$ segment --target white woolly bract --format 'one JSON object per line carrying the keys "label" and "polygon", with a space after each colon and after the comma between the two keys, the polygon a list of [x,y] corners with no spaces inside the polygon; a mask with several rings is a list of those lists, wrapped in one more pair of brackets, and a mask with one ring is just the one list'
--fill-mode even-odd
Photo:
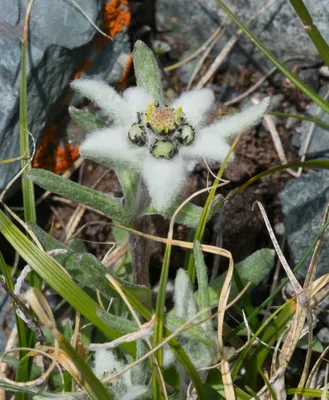
{"label": "white woolly bract", "polygon": [[137,87],[127,89],[123,94],[123,97],[126,101],[129,106],[130,110],[133,114],[135,114],[133,118],[136,119],[136,116],[137,112],[141,112],[146,110],[149,105],[154,101],[151,95],[144,90],[144,89]]}
{"label": "white woolly bract", "polygon": [[71,87],[98,105],[105,114],[113,119],[115,124],[119,125],[125,122],[125,118],[127,117],[126,112],[125,101],[113,88],[109,86],[106,82],[88,79],[79,79],[71,82]]}
{"label": "white woolly bract", "polygon": [[220,135],[225,138],[230,138],[228,137],[234,136],[253,127],[259,123],[264,116],[268,109],[270,102],[270,98],[268,97],[263,100],[263,101],[244,110],[243,111],[232,116],[225,116],[219,121],[201,130],[200,135],[203,136],[207,135],[211,133],[215,134]]}
{"label": "white woolly bract", "polygon": [[182,190],[186,182],[187,174],[183,161],[180,157],[176,157],[170,160],[156,160],[150,156],[145,162],[142,174],[148,188],[150,196],[155,207],[160,211],[167,209]]}
{"label": "white woolly bract", "polygon": [[168,345],[165,345],[163,348],[163,365],[164,369],[167,369],[171,367],[175,361],[176,359],[175,355],[171,349]]}
{"label": "white woolly bract", "polygon": [[121,361],[116,358],[112,351],[105,350],[101,349],[102,350],[97,350],[94,354],[94,369],[93,367],[94,372],[98,378],[102,379],[105,375],[109,375],[115,371],[118,372],[125,368],[125,364]]}
{"label": "white woolly bract", "polygon": [[118,397],[118,400],[133,400],[138,399],[144,394],[148,391],[148,387],[143,385],[134,385],[130,387],[127,387],[125,394]]}
{"label": "white woolly bract", "polygon": [[173,108],[177,108],[182,107],[183,113],[187,118],[188,122],[194,126],[198,126],[202,121],[207,112],[210,110],[214,103],[215,98],[212,90],[208,89],[202,89],[200,90],[195,90],[184,93],[172,103]]}
{"label": "white woolly bract", "polygon": [[175,306],[174,308],[176,316],[184,319],[188,320],[194,317],[197,313],[197,304],[195,299],[191,282],[185,270],[179,269],[176,276],[175,283],[174,302]]}
{"label": "white woolly bract", "polygon": [[115,164],[117,167],[138,169],[138,167],[141,163],[145,152],[144,148],[132,145],[129,141],[126,130],[122,128],[106,128],[92,133],[87,136],[80,146],[80,153],[83,157],[97,161],[106,165],[111,165]]}
{"label": "white woolly bract", "polygon": [[[133,400],[138,399],[138,397],[147,392],[148,388],[142,385],[134,385],[132,379],[132,370],[129,370],[119,377],[113,382],[111,382],[110,389],[113,393],[116,399],[125,400]],[[128,365],[116,358],[112,351],[102,349],[98,350],[94,354],[94,365],[93,369],[96,376],[101,379],[109,375],[121,371]]]}
{"label": "white woolly bract", "polygon": [[[187,180],[189,173],[197,163],[205,159],[209,162],[222,162],[226,156],[229,147],[224,138],[235,135],[259,123],[267,110],[269,103],[268,98],[236,115],[222,119],[214,124],[205,128],[201,127],[205,116],[214,103],[214,93],[209,89],[203,89],[184,93],[170,105],[176,110],[182,107],[183,118],[181,123],[190,123],[195,131],[195,137],[193,143],[187,146],[176,143],[179,152],[170,159],[158,159],[152,156],[152,146],[159,137],[143,119],[142,114],[147,112],[148,107],[153,101],[152,96],[141,88],[130,88],[124,92],[123,97],[118,94],[104,82],[85,79],[80,79],[72,83],[72,87],[97,104],[114,122],[114,127],[96,131],[88,135],[81,145],[80,150],[81,155],[104,165],[124,169],[132,169],[142,175],[147,187],[154,207],[160,212],[167,210],[175,199],[179,196]],[[132,124],[137,122],[143,125],[146,135],[145,143],[141,147],[131,142],[127,136]]]}
{"label": "white woolly bract", "polygon": [[188,159],[193,159],[196,161],[200,161],[204,158],[210,162],[212,161],[221,162],[224,160],[230,147],[226,142],[224,138],[211,131],[205,132],[201,131],[192,144],[181,149],[181,155]]}

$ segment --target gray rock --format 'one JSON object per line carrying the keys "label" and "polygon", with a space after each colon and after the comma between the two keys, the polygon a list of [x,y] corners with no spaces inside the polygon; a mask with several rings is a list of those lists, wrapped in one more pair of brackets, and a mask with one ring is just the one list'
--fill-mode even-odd
{"label": "gray rock", "polygon": [[[62,102],[69,83],[82,61],[86,59],[88,44],[95,34],[95,30],[90,23],[70,1],[62,0],[54,2],[50,0],[36,0],[32,7],[30,23],[31,36],[28,45],[27,68],[29,130],[37,141],[45,126],[52,122]],[[18,112],[20,72],[21,42],[25,13],[28,0],[2,0],[0,10],[0,160],[19,156],[19,116]],[[104,6],[106,0],[80,0],[79,5],[88,15],[95,24],[99,22],[100,12]],[[0,187],[1,191],[6,184],[19,170],[19,162],[1,165]]]}
{"label": "gray rock", "polygon": [[316,335],[317,339],[322,343],[327,345],[329,342],[329,328],[325,327],[324,326]]}
{"label": "gray rock", "polygon": [[[306,154],[308,158],[316,159],[317,158],[325,158],[329,157],[329,130],[328,130],[317,125],[315,125],[308,148]],[[319,111],[319,106],[314,103],[312,103],[308,109],[307,113],[315,118],[320,119],[324,122],[329,123],[329,115],[321,110]],[[301,140],[300,144],[299,155],[301,156],[303,152],[304,144],[306,140],[312,124],[311,122],[303,121],[301,127]],[[329,89],[329,85],[325,85],[319,92],[319,95],[323,98],[327,93]]]}
{"label": "gray rock", "polygon": [[129,37],[127,33],[123,32],[116,35],[113,41],[109,41],[104,45],[104,49],[101,51],[93,51],[90,55],[89,59],[92,60],[92,64],[80,77],[106,80],[110,85],[118,82],[128,61],[128,57],[131,52]]}
{"label": "gray rock", "polygon": [[[186,49],[181,58],[191,53],[202,45],[219,26],[225,24],[227,31],[219,40],[212,53],[213,56],[217,55],[231,37],[238,29],[229,17],[225,20],[225,14],[214,0],[179,0],[175,1],[159,0],[156,3],[156,16],[157,26],[160,31],[165,31],[169,40],[178,42],[180,46]],[[263,13],[252,26],[251,30],[260,41],[279,59],[289,56],[304,56],[310,63],[319,59],[317,50],[306,33],[302,24],[289,2],[285,0],[278,0]],[[263,54],[255,48],[248,38],[242,36],[235,48],[228,56],[225,61],[225,66],[237,70],[250,59],[263,67],[272,65]],[[310,0],[304,1],[325,40],[329,41],[329,27],[327,21],[329,10],[329,3],[325,0],[314,1]],[[268,1],[264,0],[232,0],[229,8],[245,23],[257,14]],[[191,62],[185,65],[180,71],[181,77],[186,81],[190,76],[195,64]]]}
{"label": "gray rock", "polygon": [[307,84],[310,88],[316,92],[319,90],[320,83],[319,78],[319,73],[317,69],[315,68],[307,68],[301,70],[298,75],[301,80]]}
{"label": "gray rock", "polygon": [[[300,261],[310,245],[314,240],[320,231],[323,217],[326,208],[329,201],[329,172],[324,170],[307,174],[299,178],[288,181],[281,195],[281,200],[283,212],[285,217],[284,221],[288,243],[293,263],[292,267]],[[329,233],[327,229],[323,242],[317,266],[316,276],[318,277],[328,272],[329,242]],[[310,255],[296,274],[299,276],[304,277],[310,261]]]}

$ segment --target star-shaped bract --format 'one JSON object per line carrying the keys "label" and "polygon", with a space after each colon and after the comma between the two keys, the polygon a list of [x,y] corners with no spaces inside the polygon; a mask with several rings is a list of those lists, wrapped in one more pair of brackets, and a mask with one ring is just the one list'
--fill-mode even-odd
{"label": "star-shaped bract", "polygon": [[[141,174],[148,189],[153,205],[160,211],[167,209],[177,197],[183,188],[192,166],[205,159],[209,162],[222,162],[230,148],[225,139],[258,124],[266,112],[269,105],[269,98],[265,99],[260,103],[230,117],[225,117],[211,125],[205,126],[205,118],[214,103],[214,93],[209,89],[204,89],[185,92],[163,111],[158,105],[154,105],[154,99],[144,89],[137,87],[127,89],[122,96],[104,82],[95,80],[81,79],[73,82],[71,87],[95,103],[112,123],[111,127],[90,133],[80,146],[80,153],[84,157],[109,166],[129,169],[133,169]],[[147,141],[140,141],[138,145],[130,140],[128,134],[133,126],[143,130]],[[171,142],[176,151],[169,153],[168,158],[159,158],[154,148],[157,144],[171,146]],[[184,132],[193,132],[193,139],[185,146],[182,139],[182,123],[185,128]],[[164,129],[161,133],[161,121],[154,122],[154,116],[165,115]],[[175,123],[168,119],[171,109]],[[153,109],[157,114],[151,115]]]}

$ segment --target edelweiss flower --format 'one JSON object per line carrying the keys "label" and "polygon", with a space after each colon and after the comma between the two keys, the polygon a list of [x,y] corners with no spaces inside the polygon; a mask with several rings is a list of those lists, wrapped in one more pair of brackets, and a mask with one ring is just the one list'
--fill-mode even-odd
{"label": "edelweiss flower", "polygon": [[269,105],[269,98],[254,106],[234,116],[222,119],[209,126],[204,125],[204,119],[214,102],[214,93],[209,89],[196,90],[184,93],[169,106],[155,103],[151,95],[141,88],[137,87],[128,89],[121,96],[104,82],[84,79],[73,81],[71,86],[83,95],[96,103],[108,118],[113,121],[112,126],[89,134],[81,145],[80,150],[81,155],[87,158],[106,165],[127,169],[134,169],[141,174],[146,184],[154,206],[160,211],[168,208],[182,190],[191,169],[196,163],[205,159],[209,162],[222,162],[229,150],[229,146],[224,139],[251,127],[260,122]]}

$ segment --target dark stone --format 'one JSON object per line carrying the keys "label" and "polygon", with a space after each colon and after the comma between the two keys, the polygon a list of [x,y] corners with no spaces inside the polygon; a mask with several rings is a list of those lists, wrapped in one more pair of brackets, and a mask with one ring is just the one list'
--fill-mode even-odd
{"label": "dark stone", "polygon": [[[281,194],[282,209],[285,217],[284,223],[286,230],[287,240],[291,254],[292,262],[291,267],[297,264],[303,256],[320,231],[325,210],[329,202],[329,171],[322,170],[317,172],[306,174],[300,178],[289,180]],[[325,234],[318,262],[316,276],[318,277],[328,272],[329,240],[329,234],[328,230]],[[304,277],[310,261],[310,255],[307,260],[297,272],[298,276]]]}
{"label": "dark stone", "polygon": [[[325,158],[329,158],[329,130],[315,124],[312,134],[311,139],[306,154],[308,158],[316,159]],[[314,103],[313,102],[307,111],[308,115],[321,120],[324,122],[329,123],[329,114],[328,114],[321,110],[319,111],[319,106]],[[303,148],[312,124],[311,122],[303,121],[301,128],[301,142],[299,152],[300,157],[303,152]],[[325,97],[329,89],[329,85],[325,85],[319,92],[319,95],[323,98]]]}

